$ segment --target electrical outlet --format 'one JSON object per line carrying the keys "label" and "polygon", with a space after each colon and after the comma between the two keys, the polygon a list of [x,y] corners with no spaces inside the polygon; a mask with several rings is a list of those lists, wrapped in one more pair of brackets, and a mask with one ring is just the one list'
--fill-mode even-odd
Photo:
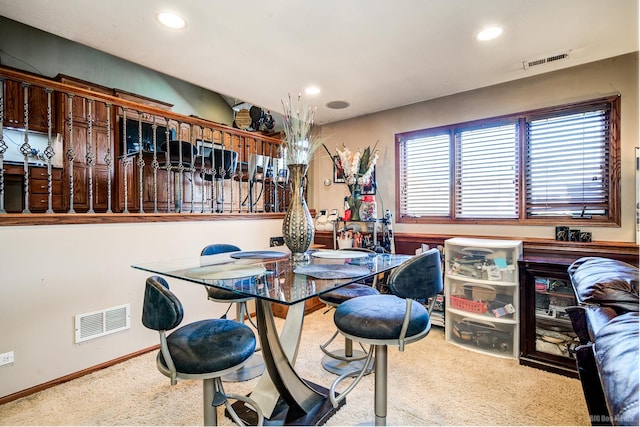
{"label": "electrical outlet", "polygon": [[4,353],[0,354],[0,366],[3,365],[14,363],[14,351]]}

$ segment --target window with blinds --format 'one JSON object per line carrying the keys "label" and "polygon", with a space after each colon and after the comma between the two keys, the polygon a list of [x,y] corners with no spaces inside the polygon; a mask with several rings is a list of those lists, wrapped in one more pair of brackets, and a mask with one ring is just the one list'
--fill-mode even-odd
{"label": "window with blinds", "polygon": [[558,116],[539,118],[533,118],[527,122],[526,191],[526,212],[528,218],[547,216],[606,216],[609,205],[609,150],[610,108],[605,104],[584,111],[572,112]]}
{"label": "window with blinds", "polygon": [[401,210],[408,216],[449,216],[451,203],[450,180],[450,138],[449,133],[430,135],[407,139],[402,146],[400,161],[401,165],[400,169],[402,186],[401,195]]}
{"label": "window with blinds", "polygon": [[460,218],[518,218],[517,202],[518,198],[517,183],[518,177],[517,138],[516,123],[510,123],[456,132],[456,166],[455,189],[456,199],[455,208],[456,216]]}
{"label": "window with blinds", "polygon": [[396,138],[398,162],[398,209],[400,222],[463,221],[489,219],[495,222],[550,223],[578,221],[596,223],[620,223],[619,152],[619,95],[608,98],[514,114],[508,116],[398,134]]}

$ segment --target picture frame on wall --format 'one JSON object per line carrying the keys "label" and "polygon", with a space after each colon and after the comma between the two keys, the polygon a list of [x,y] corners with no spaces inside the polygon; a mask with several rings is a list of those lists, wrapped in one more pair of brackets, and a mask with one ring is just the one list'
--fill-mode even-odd
{"label": "picture frame on wall", "polygon": [[361,194],[364,195],[375,195],[376,193],[377,186],[376,179],[376,167],[374,166],[371,176],[371,178],[368,184],[363,186]]}
{"label": "picture frame on wall", "polygon": [[[341,166],[339,156],[335,155],[333,159],[333,166],[334,170],[333,183],[346,183],[344,172]],[[361,194],[364,195],[375,195],[377,187],[376,178],[376,167],[374,166],[369,183],[363,186]]]}
{"label": "picture frame on wall", "polygon": [[345,182],[344,172],[341,166],[340,159],[338,155],[333,156],[333,165],[334,173],[333,182],[336,183],[345,183],[346,181]]}

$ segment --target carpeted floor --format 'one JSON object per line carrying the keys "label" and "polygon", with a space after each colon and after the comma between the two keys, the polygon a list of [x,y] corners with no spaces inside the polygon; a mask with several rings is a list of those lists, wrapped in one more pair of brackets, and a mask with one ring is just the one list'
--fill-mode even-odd
{"label": "carpeted floor", "polygon": [[[388,413],[387,424],[395,425],[589,425],[589,418],[579,381],[528,367],[520,366],[517,361],[486,356],[445,342],[443,329],[434,326],[429,336],[419,342],[408,345],[402,354],[396,347],[389,348]],[[156,370],[154,352],[4,405],[0,406],[0,425],[202,425],[201,381],[181,381],[171,388],[169,381]],[[335,377],[320,367],[322,352],[317,347],[333,334],[332,312],[325,314],[320,310],[306,317],[296,366],[304,378],[328,388]],[[368,375],[347,398],[347,404],[328,421],[329,426],[373,425],[373,375]],[[225,390],[236,393],[248,393],[257,380],[241,383],[225,383]],[[220,414],[220,425],[234,425],[231,421]]]}

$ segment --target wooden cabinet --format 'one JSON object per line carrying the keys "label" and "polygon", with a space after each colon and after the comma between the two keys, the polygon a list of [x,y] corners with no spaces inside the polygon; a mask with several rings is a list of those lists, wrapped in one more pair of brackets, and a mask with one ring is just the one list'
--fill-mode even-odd
{"label": "wooden cabinet", "polygon": [[[142,188],[142,202],[143,210],[148,213],[154,212],[154,194],[157,198],[157,212],[176,211],[176,199],[179,193],[180,183],[182,184],[182,212],[189,212],[202,212],[203,190],[204,192],[204,212],[210,212],[212,208],[211,195],[211,181],[203,181],[198,170],[193,173],[186,171],[182,172],[182,179],[178,179],[178,172],[172,170],[168,175],[166,169],[162,166],[165,158],[163,153],[158,154],[157,160],[161,167],[157,168],[156,185],[154,190],[153,152],[145,152],[142,157],[144,164],[142,168],[142,177],[140,177],[139,155],[131,155],[119,160],[119,171],[118,180],[120,189],[118,201],[118,210],[125,210],[124,174],[126,170],[127,197],[126,206],[129,212],[139,212],[140,206],[140,188]],[[227,198],[230,198],[230,190],[225,188]],[[230,207],[226,206],[224,211],[229,211]],[[227,200],[225,204],[231,202]]]}
{"label": "wooden cabinet", "polygon": [[[48,172],[46,167],[30,167],[29,191],[30,195],[29,202],[31,212],[46,212],[49,205],[48,192]],[[57,168],[52,168],[52,207],[55,212],[62,212],[62,170]]]}
{"label": "wooden cabinet", "polygon": [[[25,207],[24,178],[24,165],[5,165],[5,200],[7,213],[19,213],[23,211]],[[47,211],[49,206],[49,179],[47,167],[41,166],[29,166],[29,210],[33,213],[42,213]],[[58,168],[52,168],[51,177],[52,199],[52,208],[56,213],[60,213],[64,212],[62,198],[62,169]]]}
{"label": "wooden cabinet", "polygon": [[[97,101],[92,101],[80,96],[75,96],[71,98],[71,102],[73,111],[72,115],[74,120],[83,123],[87,123],[90,115],[92,119],[94,126],[106,126],[107,120],[107,108],[105,103]],[[65,104],[66,108],[65,113],[66,113],[64,118],[68,120],[69,100],[67,97]],[[65,83],[69,83],[66,80]]]}
{"label": "wooden cabinet", "polygon": [[576,298],[567,271],[568,267],[578,258],[574,256],[530,256],[525,255],[520,263],[521,291],[521,346],[520,363],[526,365],[577,378],[577,373],[574,350],[579,343],[565,308],[576,305]]}
{"label": "wooden cabinet", "polygon": [[[59,95],[57,100],[59,115],[58,124],[63,138],[65,155],[71,147],[74,153],[72,170],[67,159],[65,158],[64,175],[68,183],[72,174],[73,188],[73,210],[79,212],[87,212],[92,206],[95,212],[105,212],[108,208],[108,183],[109,177],[113,178],[113,173],[108,162],[114,163],[114,108],[110,110],[111,129],[107,129],[109,110],[104,102],[91,100],[81,96],[77,95],[70,98],[65,95]],[[56,79],[65,84],[106,94],[113,94],[110,89],[67,76],[59,75]],[[63,200],[67,210],[70,205],[70,185],[63,185]],[[117,192],[112,182],[112,195]],[[72,118],[71,124],[68,117]]]}
{"label": "wooden cabinet", "polygon": [[[4,80],[4,126],[12,128],[25,128],[24,88],[21,82],[9,80]],[[28,103],[29,119],[28,128],[33,131],[44,132],[48,132],[48,97],[45,89],[37,86],[30,85],[27,89],[28,93],[27,97]],[[52,96],[52,127],[55,123],[55,110]]]}
{"label": "wooden cabinet", "polygon": [[[171,104],[103,86],[61,74],[51,80],[22,73],[18,75],[0,70],[3,75],[0,89],[4,107],[1,126],[17,134],[26,125],[34,134],[30,140],[38,152],[29,154],[29,162],[41,160],[49,143],[36,145],[35,133],[52,131],[54,153],[53,164],[60,167],[53,187],[56,193],[53,203],[57,211],[68,213],[135,211],[153,212],[156,205],[159,211],[174,211],[176,194],[181,193],[182,212],[245,212],[274,211],[277,199],[279,212],[282,203],[288,200],[287,192],[262,170],[260,179],[253,174],[251,192],[247,172],[248,162],[260,155],[276,158],[279,141],[235,130],[207,120],[170,113]],[[161,167],[153,169],[153,150],[161,151],[167,139],[193,143],[201,154],[198,159],[189,158],[196,172],[190,172],[191,164],[179,178],[176,171],[168,172]],[[42,182],[30,182],[28,192],[24,191],[23,171],[10,177],[5,182],[11,189],[11,211],[24,211],[24,195],[48,195]],[[220,149],[213,144],[223,145],[224,152],[236,151],[232,165],[239,165],[233,174],[220,172],[214,156],[207,153]],[[47,210],[48,200],[33,197],[36,210]],[[19,163],[23,156],[18,150],[11,159],[5,157],[5,162]],[[261,201],[252,204],[253,210],[247,208],[249,195]],[[158,153],[158,163],[163,164],[164,154]],[[126,123],[117,119],[125,116],[130,120]],[[139,153],[143,153],[144,164],[140,163]],[[231,157],[224,154],[224,165]],[[154,185],[154,169],[157,174],[157,180]],[[204,181],[200,171],[207,173]]]}
{"label": "wooden cabinet", "polygon": [[[154,193],[157,193],[157,208],[159,212],[167,212],[167,202],[169,198],[167,195],[167,188],[170,188],[170,196],[173,200],[174,173],[171,174],[169,184],[167,181],[167,171],[162,168],[157,168],[156,182],[156,186],[154,191],[154,183],[152,161],[153,163],[153,153],[144,153],[143,158],[144,162],[142,180],[142,185],[143,191],[142,196],[143,210],[146,212],[154,212]],[[132,155],[119,159],[118,172],[118,186],[120,190],[118,193],[118,205],[117,209],[120,211],[125,211],[125,196],[124,187],[125,179],[124,174],[126,173],[127,194],[126,207],[130,212],[138,212],[140,208],[140,169],[137,155]],[[158,162],[161,162],[164,155],[160,155],[163,157],[158,157]],[[173,202],[169,206],[173,211]]]}

